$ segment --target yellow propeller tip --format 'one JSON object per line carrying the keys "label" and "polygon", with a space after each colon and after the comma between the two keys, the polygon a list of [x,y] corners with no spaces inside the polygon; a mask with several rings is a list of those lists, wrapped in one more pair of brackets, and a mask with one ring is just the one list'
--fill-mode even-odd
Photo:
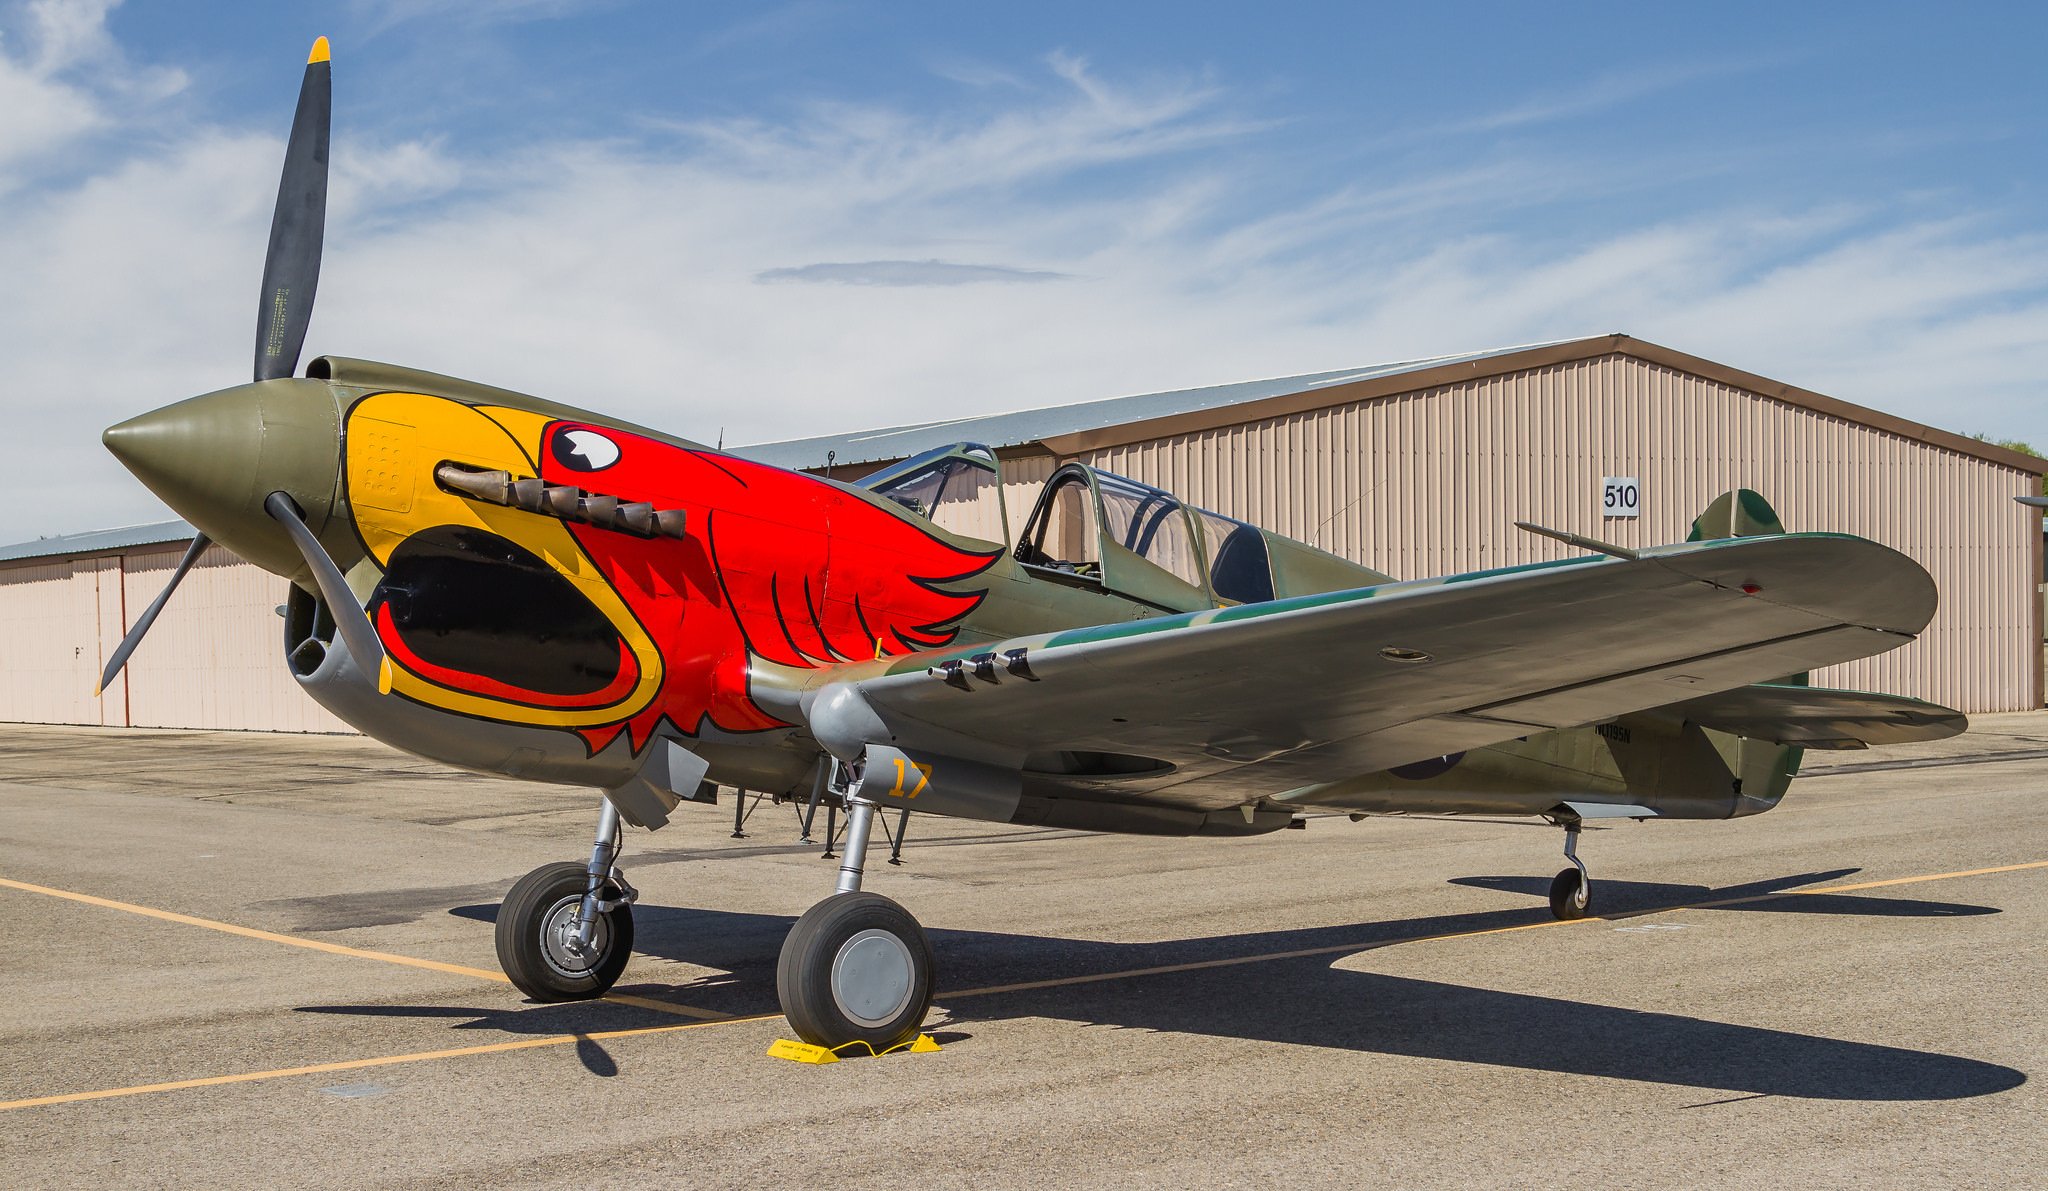
{"label": "yellow propeller tip", "polygon": [[328,39],[322,35],[314,42],[307,61],[308,65],[330,61],[330,51]]}

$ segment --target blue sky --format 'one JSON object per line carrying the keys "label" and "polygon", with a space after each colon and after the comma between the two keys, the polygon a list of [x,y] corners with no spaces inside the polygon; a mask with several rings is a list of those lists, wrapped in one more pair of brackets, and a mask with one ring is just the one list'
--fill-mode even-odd
{"label": "blue sky", "polygon": [[811,2],[777,5],[382,0],[291,4],[0,3],[0,402],[36,427],[0,444],[9,490],[40,499],[0,503],[0,540],[158,518],[162,509],[98,449],[97,429],[132,412],[245,379],[265,224],[305,45],[322,32],[334,40],[337,150],[328,259],[308,351],[393,359],[582,403],[706,440],[751,441],[1319,370],[1616,330],[1937,425],[2048,444],[2047,83],[2048,20],[2037,6],[1834,6],[1057,4],[986,6]]}

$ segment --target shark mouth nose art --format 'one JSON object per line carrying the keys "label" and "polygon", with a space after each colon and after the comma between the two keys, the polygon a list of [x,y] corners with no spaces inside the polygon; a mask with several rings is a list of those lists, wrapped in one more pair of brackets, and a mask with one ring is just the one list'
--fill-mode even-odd
{"label": "shark mouth nose art", "polygon": [[393,552],[369,610],[382,641],[408,670],[444,685],[459,686],[497,699],[536,707],[577,708],[614,704],[629,693],[640,675],[634,655],[610,621],[570,582],[533,552],[503,537],[470,527],[440,526],[412,535]]}

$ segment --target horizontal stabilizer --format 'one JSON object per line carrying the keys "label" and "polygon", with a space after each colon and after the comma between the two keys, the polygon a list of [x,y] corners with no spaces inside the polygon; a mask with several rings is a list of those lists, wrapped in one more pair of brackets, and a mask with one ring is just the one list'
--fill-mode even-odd
{"label": "horizontal stabilizer", "polygon": [[1850,749],[1942,739],[1963,733],[1969,724],[1962,713],[1925,701],[1890,694],[1758,683],[1675,704],[1666,709],[1706,728],[1759,740],[1814,749]]}

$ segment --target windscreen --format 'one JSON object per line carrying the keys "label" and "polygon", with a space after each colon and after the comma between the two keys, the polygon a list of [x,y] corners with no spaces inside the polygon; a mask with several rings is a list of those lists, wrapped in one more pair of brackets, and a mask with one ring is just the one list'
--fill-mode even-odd
{"label": "windscreen", "polygon": [[963,536],[994,542],[1004,540],[997,474],[993,464],[970,455],[952,454],[904,469],[869,488],[943,529]]}

